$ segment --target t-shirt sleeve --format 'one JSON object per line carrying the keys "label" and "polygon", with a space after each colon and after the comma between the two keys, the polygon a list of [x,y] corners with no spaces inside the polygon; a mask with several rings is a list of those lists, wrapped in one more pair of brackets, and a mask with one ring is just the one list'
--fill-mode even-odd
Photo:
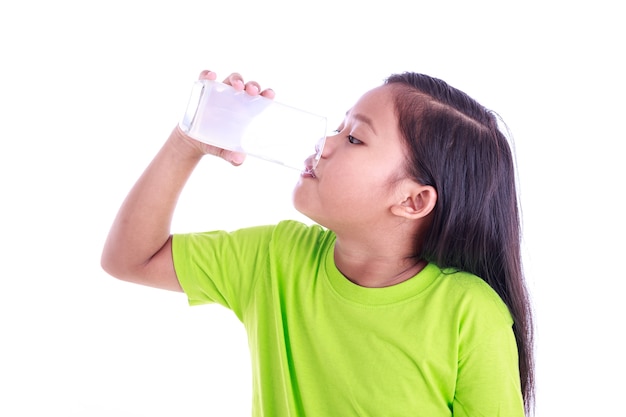
{"label": "t-shirt sleeve", "polygon": [[218,303],[232,310],[241,321],[243,312],[254,288],[256,279],[266,274],[269,268],[269,250],[274,226],[261,226],[242,229],[233,232],[219,231],[188,234],[177,234],[173,236],[172,251],[174,266],[180,284],[187,296],[190,305],[197,305],[209,303]]}
{"label": "t-shirt sleeve", "polygon": [[513,333],[503,330],[489,336],[482,345],[477,347],[468,357],[462,359],[459,369],[456,392],[453,407],[453,416],[458,417],[471,417],[524,416],[524,406],[521,394],[520,383],[517,361],[517,350]]}
{"label": "t-shirt sleeve", "polygon": [[478,302],[474,304],[482,307],[474,309],[465,317],[461,328],[462,340],[458,361],[457,383],[453,405],[453,416],[458,417],[504,417],[524,417],[524,406],[521,392],[517,348],[515,336],[512,327],[513,321],[505,305],[495,293],[485,284],[483,290],[478,292]]}

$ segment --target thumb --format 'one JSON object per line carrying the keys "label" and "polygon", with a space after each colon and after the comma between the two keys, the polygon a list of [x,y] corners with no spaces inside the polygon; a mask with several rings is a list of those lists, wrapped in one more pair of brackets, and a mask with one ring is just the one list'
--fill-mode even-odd
{"label": "thumb", "polygon": [[242,165],[246,158],[246,154],[245,153],[226,150],[224,150],[220,156],[219,154],[220,157],[229,162],[233,165],[236,166]]}

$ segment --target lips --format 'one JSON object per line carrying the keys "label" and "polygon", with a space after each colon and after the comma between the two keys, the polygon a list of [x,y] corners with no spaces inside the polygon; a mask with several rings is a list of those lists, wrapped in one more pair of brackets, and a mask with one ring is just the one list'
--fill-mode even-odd
{"label": "lips", "polygon": [[313,168],[309,166],[308,165],[302,173],[302,176],[307,177],[316,178],[315,172]]}
{"label": "lips", "polygon": [[315,157],[315,155],[312,155],[308,157],[304,163],[305,164],[305,168],[303,172],[302,171],[302,176],[307,177],[316,178],[315,170],[314,166],[314,162],[316,163],[317,161]]}

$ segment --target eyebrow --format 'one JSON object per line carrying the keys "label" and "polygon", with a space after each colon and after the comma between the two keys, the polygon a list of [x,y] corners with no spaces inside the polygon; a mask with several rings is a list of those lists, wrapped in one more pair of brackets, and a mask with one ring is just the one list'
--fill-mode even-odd
{"label": "eyebrow", "polygon": [[[375,131],[373,120],[369,117],[363,114],[359,113],[351,114],[351,116],[355,119],[360,121],[368,125],[374,133],[375,134],[377,134],[376,129]],[[350,109],[346,113],[346,117],[350,113]]]}

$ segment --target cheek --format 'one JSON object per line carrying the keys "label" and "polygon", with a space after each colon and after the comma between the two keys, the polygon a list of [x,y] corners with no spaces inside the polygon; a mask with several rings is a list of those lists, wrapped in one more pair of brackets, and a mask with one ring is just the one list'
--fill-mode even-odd
{"label": "cheek", "polygon": [[358,206],[364,209],[368,206],[380,202],[383,197],[387,192],[388,188],[388,183],[385,179],[366,169],[360,169],[360,170],[348,172],[322,187],[320,187],[320,194],[324,202],[331,202],[336,210],[341,210],[345,207],[351,210]]}
{"label": "cheek", "polygon": [[390,170],[388,166],[381,164],[356,164],[352,163],[336,164],[331,161],[325,166],[320,178],[316,180],[306,179],[301,179],[294,188],[292,199],[294,207],[305,214],[312,211],[328,212],[341,211],[345,208],[352,210],[357,206],[364,208],[370,205],[384,204],[389,194],[390,188]]}

